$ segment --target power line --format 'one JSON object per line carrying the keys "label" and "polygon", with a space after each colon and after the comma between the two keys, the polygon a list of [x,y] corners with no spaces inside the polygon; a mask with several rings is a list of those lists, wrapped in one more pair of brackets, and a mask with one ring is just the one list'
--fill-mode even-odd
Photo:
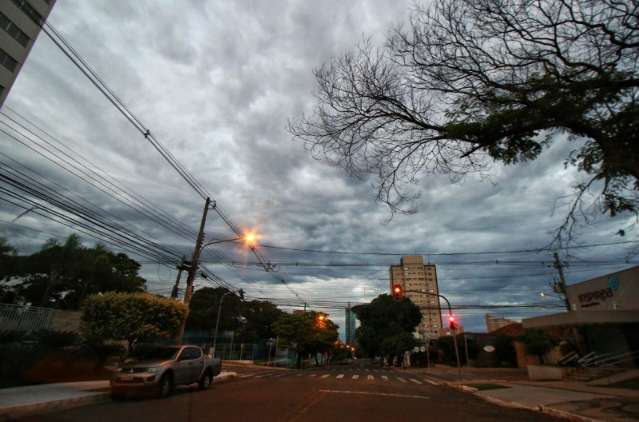
{"label": "power line", "polygon": [[[360,255],[383,256],[405,256],[410,255],[433,256],[448,256],[471,255],[489,255],[512,254],[535,253],[558,250],[557,248],[545,247],[527,249],[509,250],[485,251],[467,251],[445,252],[390,252],[368,251],[332,250],[326,250],[310,249],[286,247],[267,244],[260,244],[265,248],[298,252],[323,254],[338,255]],[[567,250],[591,248],[607,246],[613,246],[629,244],[637,244],[639,241],[622,241],[602,243],[597,243],[567,246],[559,248],[561,250]]]}

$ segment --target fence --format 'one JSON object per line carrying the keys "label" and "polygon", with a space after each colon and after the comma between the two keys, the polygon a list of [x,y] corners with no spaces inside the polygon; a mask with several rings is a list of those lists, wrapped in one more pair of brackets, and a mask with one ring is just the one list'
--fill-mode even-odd
{"label": "fence", "polygon": [[5,304],[0,304],[0,330],[5,331],[11,330],[22,331],[34,331],[42,329],[48,329],[51,325],[54,313],[54,309],[21,305]]}

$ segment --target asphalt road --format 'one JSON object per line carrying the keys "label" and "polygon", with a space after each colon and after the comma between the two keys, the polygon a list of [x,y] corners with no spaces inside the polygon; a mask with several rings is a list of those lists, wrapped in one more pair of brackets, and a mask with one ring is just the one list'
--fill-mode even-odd
{"label": "asphalt road", "polygon": [[25,419],[29,421],[69,422],[134,421],[223,421],[420,421],[432,420],[438,422],[471,421],[555,421],[556,419],[533,412],[502,408],[483,401],[469,394],[431,384],[427,379],[405,374],[398,370],[384,370],[377,368],[340,367],[327,369],[295,370],[272,369],[245,365],[224,365],[224,369],[238,372],[240,377],[225,383],[213,384],[209,390],[201,392],[194,389],[182,389],[167,399],[146,399],[104,403]]}

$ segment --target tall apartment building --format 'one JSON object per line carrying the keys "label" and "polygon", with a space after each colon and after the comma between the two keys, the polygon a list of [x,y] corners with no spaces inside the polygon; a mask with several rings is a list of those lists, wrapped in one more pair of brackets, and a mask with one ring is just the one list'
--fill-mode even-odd
{"label": "tall apartment building", "polygon": [[356,318],[356,316],[352,310],[349,303],[345,311],[345,343],[352,346],[355,342]]}
{"label": "tall apartment building", "polygon": [[425,338],[438,338],[442,332],[442,323],[440,303],[438,296],[416,293],[411,293],[405,291],[412,290],[423,291],[435,294],[439,294],[436,268],[433,264],[424,264],[423,256],[405,256],[401,258],[400,265],[394,265],[390,267],[390,288],[396,284],[401,285],[405,292],[405,294],[413,303],[419,307],[422,314],[422,320],[417,328],[417,332]]}
{"label": "tall apartment building", "polygon": [[8,94],[40,31],[42,25],[48,16],[56,0],[0,0],[0,106],[2,106]]}
{"label": "tall apartment building", "polygon": [[498,329],[503,327],[518,322],[516,321],[491,315],[492,314],[486,314],[485,317],[487,332],[490,333]]}

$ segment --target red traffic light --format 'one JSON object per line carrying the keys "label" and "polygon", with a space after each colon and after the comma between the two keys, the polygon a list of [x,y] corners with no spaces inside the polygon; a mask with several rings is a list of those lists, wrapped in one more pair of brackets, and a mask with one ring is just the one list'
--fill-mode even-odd
{"label": "red traffic light", "polygon": [[395,300],[399,300],[403,299],[403,289],[401,285],[397,284],[394,284],[392,288],[392,295]]}
{"label": "red traffic light", "polygon": [[458,327],[458,323],[454,315],[449,315],[449,329],[453,331],[457,329]]}

